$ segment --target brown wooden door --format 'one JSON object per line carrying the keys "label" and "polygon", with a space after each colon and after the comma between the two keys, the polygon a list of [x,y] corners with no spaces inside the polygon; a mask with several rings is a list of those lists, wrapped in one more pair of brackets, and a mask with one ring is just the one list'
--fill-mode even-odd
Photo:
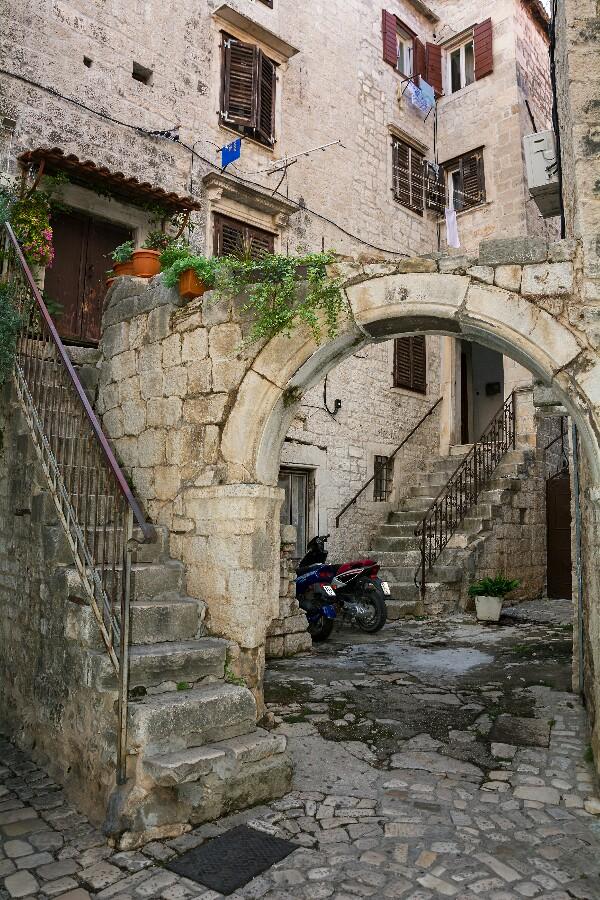
{"label": "brown wooden door", "polygon": [[550,598],[572,599],[571,525],[571,501],[570,482],[568,470],[564,471],[546,481],[547,537],[547,593]]}
{"label": "brown wooden door", "polygon": [[52,221],[55,255],[53,266],[46,271],[44,290],[45,296],[54,303],[60,304],[63,310],[55,317],[58,330],[63,339],[89,344],[99,341],[103,301],[106,292],[105,273],[111,266],[109,254],[117,245],[132,238],[130,229],[80,214],[69,212],[55,214]]}

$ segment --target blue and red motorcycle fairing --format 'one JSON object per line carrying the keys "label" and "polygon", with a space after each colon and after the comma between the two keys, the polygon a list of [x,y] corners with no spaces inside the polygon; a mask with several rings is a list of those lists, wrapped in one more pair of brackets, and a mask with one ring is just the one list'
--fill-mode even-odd
{"label": "blue and red motorcycle fairing", "polygon": [[387,613],[385,598],[389,593],[389,586],[378,577],[379,565],[372,559],[357,560],[338,565],[326,564],[327,552],[324,547],[329,535],[314,537],[309,543],[306,554],[297,568],[296,594],[309,622],[309,632],[315,641],[324,640],[330,635],[335,619],[339,617],[359,626],[362,630],[371,633],[378,631],[385,624]]}

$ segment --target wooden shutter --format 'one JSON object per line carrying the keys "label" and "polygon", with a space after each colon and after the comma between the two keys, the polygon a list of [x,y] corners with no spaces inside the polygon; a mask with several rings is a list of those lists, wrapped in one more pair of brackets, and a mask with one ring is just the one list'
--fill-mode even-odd
{"label": "wooden shutter", "polygon": [[435,167],[431,162],[426,163],[425,199],[427,208],[443,214],[445,206],[445,185],[444,172],[442,166]]}
{"label": "wooden shutter", "polygon": [[383,9],[382,14],[383,55],[384,61],[396,68],[397,66],[397,20],[395,15]]}
{"label": "wooden shutter", "polygon": [[478,80],[492,73],[493,69],[493,55],[492,22],[490,17],[488,19],[474,27],[474,49],[475,79]]}
{"label": "wooden shutter", "polygon": [[434,89],[437,94],[441,95],[443,91],[442,70],[442,58],[441,47],[433,43],[427,42],[426,47],[426,80]]}
{"label": "wooden shutter", "polygon": [[259,51],[259,78],[258,101],[257,129],[260,136],[268,143],[274,144],[275,122],[276,74],[276,67],[275,63]]}
{"label": "wooden shutter", "polygon": [[392,146],[393,168],[393,191],[395,199],[403,205],[419,214],[423,214],[424,202],[424,193],[423,189],[424,177],[423,156],[416,150],[399,139],[394,137]]}
{"label": "wooden shutter", "polygon": [[413,76],[420,76],[427,80],[426,75],[426,49],[424,44],[417,38],[414,39],[414,55]]}
{"label": "wooden shutter", "polygon": [[252,128],[257,126],[258,98],[257,82],[258,76],[259,52],[257,47],[244,43],[223,34],[222,59],[223,63],[222,78],[222,95],[221,114],[224,121]]}
{"label": "wooden shutter", "polygon": [[250,245],[250,254],[254,259],[259,258],[265,253],[272,253],[274,249],[274,234],[251,226],[245,223],[219,214],[214,214],[214,229],[213,250],[214,256],[235,255],[243,253],[245,247]]}
{"label": "wooden shutter", "polygon": [[483,156],[482,151],[478,151],[471,154],[466,155],[460,158],[460,176],[462,196],[460,198],[460,209],[467,208],[477,205],[485,199],[485,185],[483,167]]}
{"label": "wooden shutter", "polygon": [[393,383],[394,387],[399,387],[425,394],[427,390],[426,353],[426,344],[424,334],[415,336],[396,338],[394,344],[394,360]]}

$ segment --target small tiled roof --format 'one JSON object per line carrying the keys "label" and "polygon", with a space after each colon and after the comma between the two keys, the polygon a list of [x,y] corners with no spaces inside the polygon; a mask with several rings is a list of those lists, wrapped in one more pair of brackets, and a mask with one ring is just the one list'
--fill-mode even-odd
{"label": "small tiled roof", "polygon": [[39,165],[43,160],[45,172],[62,171],[85,186],[97,186],[119,198],[136,204],[145,203],[154,203],[163,207],[170,212],[176,212],[201,209],[200,202],[189,196],[183,196],[167,191],[148,182],[140,182],[136,177],[126,177],[122,172],[114,172],[89,160],[81,161],[75,154],[65,154],[63,150],[57,147],[47,148],[42,147],[25,152],[18,157],[23,166]]}

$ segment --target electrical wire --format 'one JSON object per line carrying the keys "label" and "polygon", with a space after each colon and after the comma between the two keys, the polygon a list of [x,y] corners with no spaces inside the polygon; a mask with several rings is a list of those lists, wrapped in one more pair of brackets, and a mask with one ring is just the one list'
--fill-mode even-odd
{"label": "electrical wire", "polygon": [[[118,125],[156,139],[149,130],[118,119],[108,114],[95,109],[80,101],[62,94],[56,90],[26,77],[4,69],[0,67],[0,74],[7,76],[41,90],[97,116]],[[373,250],[402,258],[409,258],[410,254],[382,247],[364,239],[345,228],[334,220],[302,203],[288,198],[277,191],[277,195],[296,206],[296,211],[303,210],[335,228],[344,235]],[[178,140],[177,143],[191,154],[192,158],[196,158],[217,171],[221,171],[221,167],[198,152],[192,147]],[[232,177],[236,178],[241,184],[260,188],[264,191],[264,186],[234,173]]]}

